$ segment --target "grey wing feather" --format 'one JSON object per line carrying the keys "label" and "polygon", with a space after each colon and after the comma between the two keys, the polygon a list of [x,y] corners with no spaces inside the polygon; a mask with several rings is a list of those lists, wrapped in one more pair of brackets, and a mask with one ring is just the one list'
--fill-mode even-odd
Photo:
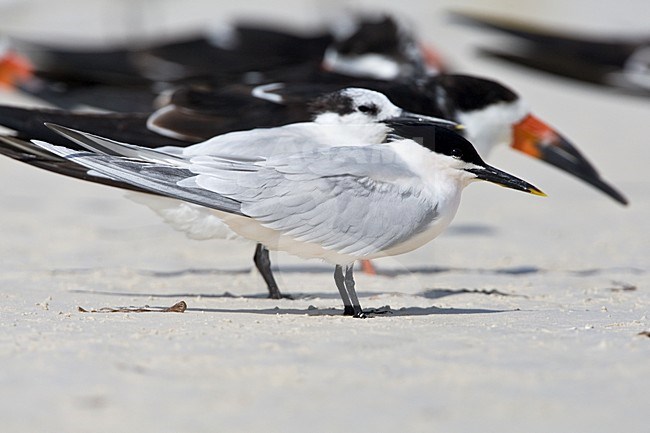
{"label": "grey wing feather", "polygon": [[319,243],[324,247],[346,254],[363,256],[378,252],[400,243],[424,230],[437,217],[436,206],[416,187],[409,186],[409,180],[416,176],[389,147],[375,146],[330,148],[299,155],[278,155],[263,162],[242,164],[250,169],[226,174],[191,165],[190,170],[197,173],[194,183],[202,188],[213,191],[240,202],[242,213],[257,220],[265,226],[304,242]]}
{"label": "grey wing feather", "polygon": [[64,137],[94,152],[102,154],[127,157],[182,165],[185,160],[174,154],[119,142],[92,134],[58,125],[49,123],[45,123],[46,126]]}
{"label": "grey wing feather", "polygon": [[142,189],[233,214],[241,215],[241,204],[237,201],[208,190],[183,186],[182,181],[195,175],[187,169],[175,166],[130,159],[117,156],[74,151],[61,146],[56,146],[40,141],[34,141],[35,144],[53,153],[91,169],[111,178],[133,185]]}

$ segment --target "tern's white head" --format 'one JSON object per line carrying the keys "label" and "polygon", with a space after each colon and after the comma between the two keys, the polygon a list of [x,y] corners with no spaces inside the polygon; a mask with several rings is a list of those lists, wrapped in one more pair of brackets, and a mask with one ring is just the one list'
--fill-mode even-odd
{"label": "tern's white head", "polygon": [[315,99],[310,105],[310,110],[313,114],[314,122],[322,124],[353,125],[373,124],[398,119],[408,119],[414,121],[427,122],[454,129],[458,125],[454,122],[437,118],[411,113],[395,105],[382,93],[371,90],[359,88],[346,88],[335,92],[329,93]]}
{"label": "tern's white head", "polygon": [[372,123],[384,121],[401,115],[403,110],[395,105],[383,94],[375,91],[358,88],[348,88],[336,92],[330,93],[318,98],[311,104],[310,108],[314,115],[314,121],[318,123],[341,124],[359,124]]}
{"label": "tern's white head", "polygon": [[446,120],[410,113],[393,104],[384,94],[375,91],[359,88],[347,88],[318,97],[308,107],[313,114],[313,122],[319,126],[322,134],[332,135],[332,140],[337,141],[337,145],[353,145],[379,143],[384,142],[390,130],[386,123],[392,121],[406,121],[420,123],[424,122],[450,128],[456,128],[457,124]]}

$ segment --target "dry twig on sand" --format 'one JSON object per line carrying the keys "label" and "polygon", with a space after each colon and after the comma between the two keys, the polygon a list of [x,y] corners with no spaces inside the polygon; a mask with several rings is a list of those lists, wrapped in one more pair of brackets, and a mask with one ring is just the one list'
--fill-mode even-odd
{"label": "dry twig on sand", "polygon": [[84,313],[131,313],[154,312],[168,312],[183,313],[187,308],[187,304],[183,301],[181,301],[176,303],[170,307],[151,307],[147,306],[141,307],[122,307],[116,308],[104,307],[97,310],[93,309],[87,310],[81,307],[78,307],[78,311]]}

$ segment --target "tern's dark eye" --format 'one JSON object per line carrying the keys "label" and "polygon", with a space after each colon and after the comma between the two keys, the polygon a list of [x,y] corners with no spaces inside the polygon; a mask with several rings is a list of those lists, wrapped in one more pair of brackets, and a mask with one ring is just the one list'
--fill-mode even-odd
{"label": "tern's dark eye", "polygon": [[376,115],[378,113],[378,109],[376,105],[372,104],[363,104],[365,105],[361,105],[357,108],[359,112],[372,115]]}
{"label": "tern's dark eye", "polygon": [[451,149],[451,156],[454,158],[458,159],[462,159],[463,153],[460,148],[455,148]]}

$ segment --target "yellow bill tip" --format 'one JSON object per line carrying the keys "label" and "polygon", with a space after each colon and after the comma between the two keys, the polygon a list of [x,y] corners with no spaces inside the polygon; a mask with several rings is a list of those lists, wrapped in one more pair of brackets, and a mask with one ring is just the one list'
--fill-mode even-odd
{"label": "yellow bill tip", "polygon": [[532,188],[528,190],[528,192],[534,195],[544,197],[548,197],[548,195],[542,191],[536,188]]}

